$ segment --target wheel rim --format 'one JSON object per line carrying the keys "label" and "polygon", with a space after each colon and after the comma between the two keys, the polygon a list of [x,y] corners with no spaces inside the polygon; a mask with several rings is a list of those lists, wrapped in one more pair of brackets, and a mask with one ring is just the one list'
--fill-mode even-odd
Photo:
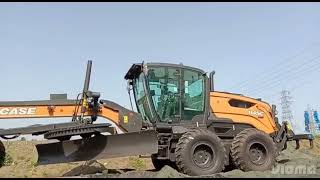
{"label": "wheel rim", "polygon": [[260,165],[264,164],[267,160],[267,156],[268,152],[266,148],[263,144],[256,142],[252,143],[251,144],[249,147],[249,157],[252,163],[259,165]]}
{"label": "wheel rim", "polygon": [[214,153],[213,148],[210,144],[206,143],[198,143],[194,145],[192,151],[192,158],[195,165],[201,168],[209,168],[213,166],[214,164],[214,157],[215,157]]}

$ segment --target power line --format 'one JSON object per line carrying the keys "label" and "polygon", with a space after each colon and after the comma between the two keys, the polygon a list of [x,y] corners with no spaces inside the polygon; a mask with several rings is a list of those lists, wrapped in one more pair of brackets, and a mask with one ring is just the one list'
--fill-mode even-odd
{"label": "power line", "polygon": [[[296,89],[304,87],[301,85],[302,86],[298,85],[300,86],[290,89],[291,91],[295,91]],[[254,92],[256,93],[251,94],[251,96],[257,96],[259,95],[257,94],[258,92]],[[279,85],[276,85],[270,88],[267,89],[270,89],[268,90],[273,89]],[[266,97],[270,98],[268,97],[273,96],[277,94],[275,93],[272,94]],[[256,94],[257,95],[255,95],[255,94]]]}
{"label": "power line", "polygon": [[[313,81],[303,81],[301,84],[300,82],[298,83],[294,86],[290,88],[287,89],[291,92],[291,93],[296,91],[298,89],[304,87],[304,85],[306,85],[315,82]],[[270,99],[268,98],[274,99],[278,97],[276,95],[280,94],[281,91],[277,91],[271,94],[266,95],[268,96],[261,96],[265,99]],[[274,98],[271,98],[272,97]]]}
{"label": "power line", "polygon": [[302,74],[307,72],[311,72],[319,69],[320,62],[313,64],[310,66],[307,67],[309,68],[301,69],[301,70],[294,73],[295,74],[290,74],[294,76],[282,76],[286,78],[287,79],[272,79],[274,80],[267,82],[269,83],[263,83],[259,86],[257,86],[253,89],[249,89],[251,90],[251,93],[255,93],[260,90],[263,89],[265,89],[273,87],[282,83],[282,81],[286,80],[287,81],[292,79],[293,78],[298,77]]}
{"label": "power line", "polygon": [[[282,84],[282,81],[278,81],[278,83],[268,85],[268,86],[258,89],[257,90],[250,93],[246,93],[249,94],[254,94],[252,95],[257,94],[258,96],[259,92],[260,94],[262,89],[267,89],[267,91],[271,91],[270,90],[275,88]],[[296,76],[292,76],[289,80],[288,78],[288,81],[300,79],[301,77],[303,77],[298,74],[294,75]],[[320,69],[320,66],[319,66],[311,70],[309,71],[311,72],[317,70],[319,67]]]}
{"label": "power line", "polygon": [[[271,73],[274,72],[276,67],[281,67],[279,66],[288,62],[290,63],[289,60],[295,59],[297,57],[303,54],[309,49],[310,49],[316,45],[318,45],[317,43],[313,43],[309,46],[304,48],[296,54],[288,58],[285,58],[284,61],[282,61],[279,63],[270,68],[272,70],[267,72]],[[237,85],[232,86],[231,89],[232,89],[236,87],[242,87],[247,84],[255,80],[258,80],[262,78],[258,78],[260,77],[258,76],[262,74],[260,72],[258,75],[257,73],[256,79],[253,80],[251,79],[246,80],[236,84]],[[270,75],[268,74],[264,74],[263,78],[264,77],[268,77]],[[291,63],[292,65],[292,62]]]}
{"label": "power line", "polygon": [[[300,62],[299,59],[294,59],[297,57],[303,55],[303,54],[306,50],[311,48],[312,46],[308,48],[306,48],[299,53],[292,57],[293,58],[285,59],[286,60],[275,65],[272,69],[268,71],[264,71],[264,73],[259,73],[259,75],[262,74],[262,76],[254,76],[257,78],[253,80],[251,79],[250,78],[247,82],[247,84],[241,84],[243,85],[239,87],[246,87],[244,86],[248,85],[252,84],[252,80],[253,82],[257,82],[255,81],[258,80],[262,79],[271,75],[273,75],[278,72],[281,72],[283,66],[288,68],[288,67],[293,66],[294,66],[297,60],[298,60],[298,64]],[[293,59],[293,61],[290,61],[290,59]],[[288,63],[287,65],[284,63]],[[281,65],[282,63],[283,65],[282,67]],[[280,66],[280,70],[279,68]],[[312,51],[311,52],[312,54]]]}
{"label": "power line", "polygon": [[[273,81],[270,80],[276,80],[277,77],[285,77],[285,75],[290,74],[290,73],[296,71],[294,70],[298,70],[305,66],[310,67],[306,65],[308,65],[312,63],[313,62],[317,62],[317,61],[320,56],[320,55],[315,57],[314,57],[310,59],[308,59],[305,61],[300,65],[294,68],[290,68],[285,71],[279,71],[281,72],[277,74],[273,74],[275,75],[268,77],[270,78],[264,79],[265,80],[259,82],[259,85],[254,87],[253,89],[255,89],[260,86],[264,86],[265,85],[264,81],[265,82],[269,83]],[[249,90],[253,90],[251,89],[247,89],[247,91]]]}
{"label": "power line", "polygon": [[[297,82],[295,86],[294,84],[291,88],[286,88],[289,90],[291,91],[289,92],[293,92],[298,89],[304,87],[304,85],[306,85],[315,82],[313,81],[304,81],[302,82],[298,81],[294,81]],[[277,98],[277,95],[280,94],[281,91],[280,90],[278,91],[273,91],[273,93],[265,95],[260,96],[264,99],[270,99],[271,97],[271,100]],[[297,78],[303,80],[308,76],[298,76],[302,78]],[[309,72],[311,72],[310,70]],[[296,78],[295,80],[297,80]],[[274,87],[276,87],[275,85]],[[272,87],[271,89],[273,89]],[[254,92],[253,94],[255,94]]]}
{"label": "power line", "polygon": [[[266,89],[271,90],[269,89],[273,89],[278,86],[282,84],[280,83],[284,83],[281,81],[277,81],[277,83],[271,84],[270,84],[267,86],[263,87],[259,89],[254,90],[256,91],[251,92],[251,94],[256,94],[260,92],[259,90]],[[295,76],[291,76],[291,78],[289,78],[288,77],[287,82],[291,80],[296,80],[302,78],[300,77],[304,77],[299,74],[295,74]],[[320,66],[317,66],[312,69],[308,69],[307,71],[304,72],[311,72],[319,69],[320,67]]]}

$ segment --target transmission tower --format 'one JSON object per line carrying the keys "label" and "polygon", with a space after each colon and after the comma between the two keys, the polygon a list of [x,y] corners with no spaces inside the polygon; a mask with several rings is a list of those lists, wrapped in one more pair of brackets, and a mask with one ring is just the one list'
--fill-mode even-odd
{"label": "transmission tower", "polygon": [[297,129],[294,126],[296,125],[292,123],[293,118],[293,114],[291,109],[291,105],[293,101],[292,100],[292,96],[290,95],[290,91],[286,90],[282,90],[281,93],[281,99],[280,97],[281,102],[280,102],[282,110],[282,122],[287,121],[291,125],[293,129]]}

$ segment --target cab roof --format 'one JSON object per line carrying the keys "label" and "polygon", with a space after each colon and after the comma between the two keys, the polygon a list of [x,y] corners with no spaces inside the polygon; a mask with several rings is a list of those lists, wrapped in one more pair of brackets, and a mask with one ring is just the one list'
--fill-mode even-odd
{"label": "cab roof", "polygon": [[[160,63],[154,62],[156,63],[144,63],[144,65],[149,66],[156,67],[154,66],[163,67],[181,68],[193,70],[199,72],[203,74],[207,73],[201,69],[189,66],[186,66],[181,63],[181,64],[162,63]],[[137,77],[142,71],[142,65],[143,63],[134,63],[130,68],[126,74],[124,78],[127,80],[129,79],[133,79]]]}

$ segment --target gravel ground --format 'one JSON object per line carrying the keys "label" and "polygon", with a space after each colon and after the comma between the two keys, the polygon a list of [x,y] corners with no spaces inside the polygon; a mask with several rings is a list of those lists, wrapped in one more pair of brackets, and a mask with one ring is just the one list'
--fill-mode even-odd
{"label": "gravel ground", "polygon": [[[261,171],[256,171],[244,172],[237,169],[226,172],[211,175],[194,177],[195,178],[234,178],[238,177],[243,178],[293,178],[316,178],[320,177],[320,156],[319,152],[320,148],[320,142],[317,138],[314,143],[314,148],[310,150],[309,146],[308,141],[301,142],[301,148],[298,150],[295,149],[295,142],[290,142],[287,149],[280,154],[277,158],[277,162],[275,166],[272,170],[260,172]],[[116,177],[123,178],[129,177],[138,178],[173,178],[190,177],[180,173],[168,166],[166,166],[158,172],[152,171],[135,171],[121,172],[111,173],[106,171],[102,173],[91,175],[84,175],[81,177],[88,177],[92,178],[96,177],[103,178],[112,178]]]}
{"label": "gravel ground", "polygon": [[[52,165],[38,166],[35,164],[36,156],[36,152],[34,146],[35,142],[21,141],[14,142],[4,142],[9,156],[11,157],[11,161],[5,166],[0,168],[0,177],[62,177],[66,178],[71,177],[81,177],[85,178],[89,177],[94,178],[124,178],[128,177],[139,178],[172,178],[189,177],[180,173],[168,166],[166,166],[159,171],[155,171],[150,159],[151,158],[128,157],[116,158],[94,161],[56,164]],[[277,178],[288,177],[320,177],[320,140],[318,137],[314,143],[314,148],[310,150],[308,141],[301,142],[301,149],[295,151],[295,143],[293,142],[289,143],[287,149],[281,153],[277,160],[276,166],[273,170],[261,172],[252,171],[250,172],[243,172],[240,170],[233,170],[216,174],[204,176],[200,176],[203,178],[228,178],[241,177],[245,178],[266,177],[273,177]]]}

